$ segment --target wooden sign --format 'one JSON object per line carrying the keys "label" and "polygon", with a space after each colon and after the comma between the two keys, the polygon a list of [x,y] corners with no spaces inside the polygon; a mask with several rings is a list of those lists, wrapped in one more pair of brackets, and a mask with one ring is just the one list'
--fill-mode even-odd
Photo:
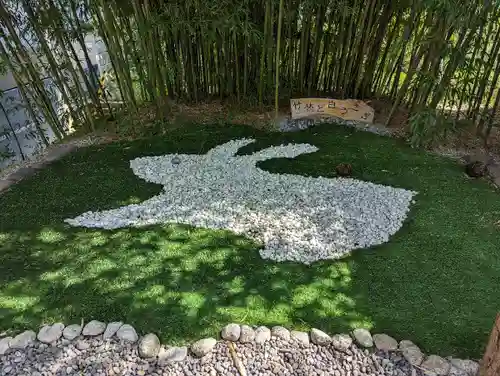
{"label": "wooden sign", "polygon": [[490,336],[489,342],[487,346],[485,354],[481,363],[480,376],[496,376],[500,375],[500,312],[497,317]]}
{"label": "wooden sign", "polygon": [[363,101],[353,99],[339,100],[324,98],[301,98],[299,99],[291,99],[291,114],[292,119],[297,119],[309,117],[336,117],[344,119],[369,123],[373,123],[374,117],[374,109],[369,106]]}

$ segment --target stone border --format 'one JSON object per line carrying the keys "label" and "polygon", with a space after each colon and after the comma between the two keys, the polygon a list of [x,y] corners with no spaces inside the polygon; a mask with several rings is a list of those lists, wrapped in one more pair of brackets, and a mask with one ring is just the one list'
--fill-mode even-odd
{"label": "stone border", "polygon": [[[408,340],[403,340],[398,343],[395,339],[386,334],[371,334],[368,330],[360,328],[354,330],[349,334],[336,334],[332,336],[318,329],[314,328],[307,332],[286,329],[280,326],[276,326],[270,329],[264,326],[254,327],[232,323],[222,328],[220,335],[222,341],[245,343],[253,342],[259,345],[263,345],[273,337],[289,342],[299,347],[307,346],[312,343],[318,346],[332,346],[336,351],[345,352],[354,345],[368,353],[378,351],[386,353],[396,353],[406,359],[414,369],[420,371],[429,376],[476,376],[479,372],[479,364],[474,361],[449,357],[445,359],[437,355],[425,355],[418,346]],[[189,346],[177,347],[163,347],[156,334],[150,333],[140,337],[133,326],[119,322],[105,323],[94,319],[83,326],[83,319],[81,324],[74,324],[66,326],[62,322],[44,326],[36,333],[30,330],[25,331],[14,337],[5,337],[0,339],[0,356],[7,354],[12,351],[22,350],[32,346],[37,342],[47,345],[55,345],[57,341],[61,340],[63,345],[74,342],[77,350],[86,350],[90,345],[83,339],[100,336],[104,340],[115,338],[123,342],[136,345],[140,357],[147,359],[157,358],[161,362],[180,362],[187,358],[189,352],[196,357],[201,358],[211,353],[218,341],[214,338],[203,338],[193,343]],[[4,374],[9,372],[3,369]]]}

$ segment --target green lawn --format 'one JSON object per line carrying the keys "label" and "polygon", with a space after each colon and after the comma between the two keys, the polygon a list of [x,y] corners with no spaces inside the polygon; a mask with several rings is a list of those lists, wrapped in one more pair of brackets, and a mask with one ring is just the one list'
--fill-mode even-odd
{"label": "green lawn", "polygon": [[[56,321],[68,323],[94,319],[106,321],[124,320],[143,332],[156,331],[165,343],[182,343],[208,335],[215,335],[224,324],[234,321],[272,326],[278,324],[296,328],[317,327],[331,333],[345,331],[357,326],[365,326],[376,332],[386,332],[399,339],[411,339],[426,351],[446,355],[477,357],[481,355],[496,313],[500,308],[500,230],[495,224],[500,218],[500,194],[485,182],[468,180],[455,162],[409,148],[399,141],[329,125],[291,134],[265,133],[239,126],[187,127],[162,137],[88,148],[70,155],[0,195],[0,330],[21,330]],[[176,152],[200,153],[231,139],[250,136],[259,141],[242,152],[285,142],[307,142],[319,147],[320,151],[294,160],[278,159],[262,163],[261,167],[270,171],[333,177],[336,163],[352,162],[356,178],[418,191],[416,202],[404,227],[386,245],[360,251],[340,261],[317,262],[310,266],[293,263],[277,263],[260,259],[258,252],[259,245],[231,233],[173,225],[110,231],[68,227],[62,220],[90,210],[102,210],[144,200],[159,192],[163,187],[138,180],[129,168],[129,160],[141,156]]]}

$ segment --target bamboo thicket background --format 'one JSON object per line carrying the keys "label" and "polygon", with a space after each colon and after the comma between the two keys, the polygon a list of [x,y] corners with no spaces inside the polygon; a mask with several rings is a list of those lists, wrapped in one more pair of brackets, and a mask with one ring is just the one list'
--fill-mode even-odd
{"label": "bamboo thicket background", "polygon": [[437,127],[443,123],[435,119],[466,120],[476,126],[478,134],[486,139],[495,123],[500,100],[500,5],[494,0],[243,0],[7,0],[0,3],[0,55],[13,71],[35,123],[48,122],[59,137],[64,137],[64,123],[52,107],[40,79],[41,70],[50,74],[58,87],[68,115],[81,126],[92,129],[96,118],[109,111],[106,98],[99,98],[92,80],[83,73],[86,64],[77,58],[74,46],[80,44],[85,51],[84,35],[90,32],[98,33],[106,44],[112,67],[111,75],[120,97],[127,109],[133,112],[145,104],[155,104],[161,115],[168,97],[181,101],[196,102],[213,98],[227,98],[264,105],[295,96],[330,96],[338,98],[386,98],[394,104],[389,120],[401,104],[411,111],[415,134],[422,131],[421,127]]}

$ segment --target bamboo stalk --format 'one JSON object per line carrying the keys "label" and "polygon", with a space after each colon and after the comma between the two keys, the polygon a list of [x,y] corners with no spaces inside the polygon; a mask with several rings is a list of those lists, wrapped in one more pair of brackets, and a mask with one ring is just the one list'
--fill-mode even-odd
{"label": "bamboo stalk", "polygon": [[280,56],[281,38],[281,34],[283,19],[283,15],[284,1],[280,0],[279,7],[278,25],[277,38],[276,57],[275,80],[275,117],[277,120],[279,113],[279,87],[280,79],[279,81],[280,63]]}

